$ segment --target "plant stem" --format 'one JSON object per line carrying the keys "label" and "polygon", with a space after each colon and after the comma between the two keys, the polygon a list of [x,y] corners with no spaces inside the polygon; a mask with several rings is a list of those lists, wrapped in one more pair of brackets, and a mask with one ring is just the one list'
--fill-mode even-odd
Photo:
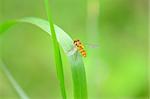
{"label": "plant stem", "polygon": [[0,58],[0,65],[5,74],[12,85],[16,91],[17,93],[20,97],[20,99],[29,99],[29,98],[24,91],[19,85],[13,77],[12,75],[6,66],[1,60]]}
{"label": "plant stem", "polygon": [[0,49],[1,47],[0,52],[0,66],[7,78],[11,84],[12,86],[20,97],[20,99],[29,99],[29,98],[22,88],[21,87],[14,78],[11,73],[7,67],[2,61],[2,37],[0,37]]}
{"label": "plant stem", "polygon": [[59,81],[60,86],[61,88],[61,92],[63,99],[66,99],[66,93],[64,80],[64,76],[62,64],[61,56],[59,47],[58,42],[57,40],[55,31],[54,26],[52,20],[51,12],[48,4],[49,2],[49,0],[45,0],[45,5],[48,18],[48,19],[50,26],[50,30],[52,35],[52,39],[54,48],[55,60],[56,64],[57,74]]}

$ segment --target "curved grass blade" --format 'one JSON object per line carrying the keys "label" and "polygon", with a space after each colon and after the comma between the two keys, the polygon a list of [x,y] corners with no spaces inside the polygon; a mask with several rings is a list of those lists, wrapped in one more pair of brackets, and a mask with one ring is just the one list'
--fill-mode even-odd
{"label": "curved grass blade", "polygon": [[24,91],[19,85],[13,77],[12,75],[4,63],[0,60],[0,66],[4,72],[10,82],[20,97],[22,99],[29,99],[29,98]]}
{"label": "curved grass blade", "polygon": [[[82,58],[79,53],[80,52],[77,52],[70,56],[67,54],[69,50],[73,48],[74,47],[73,42],[73,41],[70,36],[66,33],[60,28],[56,25],[54,25],[55,30],[56,34],[56,35],[58,42],[63,49],[64,51],[68,56],[69,61],[71,65],[72,74],[74,89],[74,98],[77,99],[85,99],[89,98],[87,96],[87,88],[86,75],[84,65]],[[27,23],[32,24],[40,28],[46,32],[50,35],[51,35],[51,33],[48,21],[38,18],[32,17],[28,17],[24,18],[10,22],[6,22],[10,24],[3,29],[0,29],[0,34],[8,29],[10,26],[15,24],[16,23]],[[5,23],[0,26],[1,27],[3,27],[4,24],[7,24]]]}
{"label": "curved grass blade", "polygon": [[[19,95],[20,99],[29,99],[29,98],[25,92],[13,77],[11,73],[7,67],[4,63],[3,61],[2,63],[2,53],[1,52],[2,52],[0,48],[0,51],[0,67],[6,76],[12,86],[15,90],[18,95]],[[5,28],[3,28],[0,26],[0,29],[2,32],[2,28],[4,30],[6,29],[15,23],[16,22],[10,21],[12,22],[7,22],[3,25],[1,25]],[[0,47],[1,47],[2,42],[2,38],[0,36]]]}

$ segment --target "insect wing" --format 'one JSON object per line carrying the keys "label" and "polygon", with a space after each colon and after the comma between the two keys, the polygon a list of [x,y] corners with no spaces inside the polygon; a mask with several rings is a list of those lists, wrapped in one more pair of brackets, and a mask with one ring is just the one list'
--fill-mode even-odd
{"label": "insect wing", "polygon": [[74,46],[72,49],[67,52],[68,57],[69,56],[72,56],[77,50],[78,49]]}
{"label": "insect wing", "polygon": [[92,44],[86,43],[85,46],[91,48],[99,48],[100,46],[96,44]]}

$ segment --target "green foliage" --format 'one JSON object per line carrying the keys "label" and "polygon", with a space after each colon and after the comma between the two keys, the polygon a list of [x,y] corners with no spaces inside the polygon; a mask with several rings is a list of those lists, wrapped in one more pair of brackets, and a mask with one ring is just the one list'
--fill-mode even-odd
{"label": "green foliage", "polygon": [[3,71],[12,85],[13,87],[16,91],[20,97],[22,99],[29,99],[29,98],[24,91],[16,81],[13,77],[12,75],[4,63],[0,60],[0,66]]}
{"label": "green foliage", "polygon": [[[84,64],[82,58],[79,53],[80,52],[76,52],[72,55],[70,57],[67,53],[68,51],[74,47],[73,42],[73,41],[67,33],[66,33],[60,28],[56,25],[54,25],[55,30],[56,34],[56,35],[58,42],[63,49],[66,54],[67,55],[71,66],[72,74],[74,89],[74,98],[77,99],[87,99],[87,90],[86,75],[84,67]],[[1,30],[0,32],[1,34],[5,32],[7,30],[12,26],[16,24],[17,23],[27,23],[32,24],[40,28],[51,36],[52,33],[49,26],[49,22],[45,20],[39,18],[29,17],[25,17],[27,18],[17,19],[19,20],[8,21],[2,24],[1,23],[0,29],[1,27],[0,31]]]}
{"label": "green foliage", "polygon": [[53,42],[54,48],[55,61],[56,65],[58,80],[59,78],[59,82],[61,89],[61,91],[63,99],[66,99],[66,92],[64,78],[63,68],[61,56],[59,47],[58,42],[56,36],[55,29],[54,31],[54,26],[52,20],[51,11],[49,9],[49,4],[48,6],[49,0],[45,0],[45,5],[48,18],[50,29]]}

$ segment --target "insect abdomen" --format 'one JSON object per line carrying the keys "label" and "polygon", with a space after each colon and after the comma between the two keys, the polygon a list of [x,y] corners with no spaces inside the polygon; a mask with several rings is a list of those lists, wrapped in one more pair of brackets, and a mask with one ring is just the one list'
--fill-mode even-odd
{"label": "insect abdomen", "polygon": [[84,47],[79,40],[74,40],[74,44],[77,48],[83,57],[86,57],[86,50],[85,52]]}
{"label": "insect abdomen", "polygon": [[86,57],[86,53],[87,52],[83,51],[81,52],[82,56]]}
{"label": "insect abdomen", "polygon": [[83,57],[86,57],[86,51],[82,48],[79,49],[79,50]]}

